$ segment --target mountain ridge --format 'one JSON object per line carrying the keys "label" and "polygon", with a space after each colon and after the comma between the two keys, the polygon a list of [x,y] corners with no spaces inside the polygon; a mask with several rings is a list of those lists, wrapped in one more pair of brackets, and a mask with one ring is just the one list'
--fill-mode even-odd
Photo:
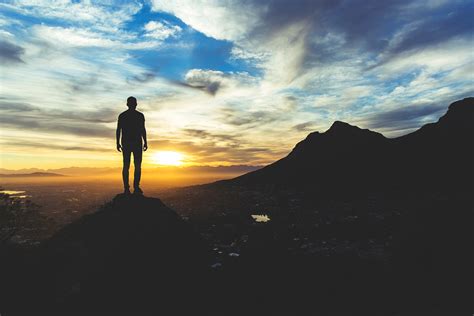
{"label": "mountain ridge", "polygon": [[[219,184],[251,185],[256,184],[298,185],[322,188],[327,185],[332,189],[337,185],[349,190],[354,187],[399,186],[404,182],[420,181],[425,185],[432,185],[431,180],[442,181],[434,176],[441,174],[444,180],[454,181],[457,174],[469,168],[468,161],[474,156],[470,144],[474,143],[474,98],[470,97],[452,103],[445,114],[436,123],[430,123],[411,133],[395,138],[387,138],[381,134],[367,129],[363,129],[337,120],[327,131],[310,133],[305,139],[297,143],[291,152],[285,157],[260,169],[229,180],[218,181]],[[469,185],[468,179],[463,178],[461,182]]]}

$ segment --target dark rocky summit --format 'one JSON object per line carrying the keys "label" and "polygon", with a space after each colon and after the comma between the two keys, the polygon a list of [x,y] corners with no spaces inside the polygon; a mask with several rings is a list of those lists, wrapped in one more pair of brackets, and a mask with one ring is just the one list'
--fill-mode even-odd
{"label": "dark rocky summit", "polygon": [[[50,239],[46,241],[32,258],[33,262],[24,262],[26,274],[13,287],[19,292],[9,293],[20,301],[9,301],[13,310],[92,310],[162,310],[171,309],[178,311],[189,306],[180,301],[185,300],[190,303],[199,296],[198,286],[208,266],[207,248],[197,233],[173,211],[163,204],[159,199],[146,197],[139,195],[117,195],[112,201],[104,205],[98,212],[86,216],[62,229]],[[30,305],[22,304],[25,297],[34,303]]]}

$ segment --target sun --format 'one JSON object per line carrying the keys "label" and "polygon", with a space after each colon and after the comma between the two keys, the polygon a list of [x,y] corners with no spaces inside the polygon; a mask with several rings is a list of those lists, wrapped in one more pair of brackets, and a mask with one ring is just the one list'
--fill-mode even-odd
{"label": "sun", "polygon": [[154,163],[159,165],[174,166],[178,166],[182,165],[183,155],[182,153],[171,151],[159,151],[155,153],[154,153],[152,157],[152,159]]}

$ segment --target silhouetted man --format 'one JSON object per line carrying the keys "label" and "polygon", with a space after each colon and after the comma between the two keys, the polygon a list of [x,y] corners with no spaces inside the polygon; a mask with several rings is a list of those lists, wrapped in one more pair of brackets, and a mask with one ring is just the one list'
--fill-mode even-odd
{"label": "silhouetted man", "polygon": [[[139,186],[141,175],[142,152],[148,149],[144,115],[140,112],[136,111],[137,101],[135,97],[129,97],[127,100],[127,105],[129,109],[120,114],[118,118],[118,123],[116,132],[117,150],[123,152],[123,169],[122,173],[124,186],[124,194],[130,194],[129,183],[129,171],[131,155],[133,151],[134,163],[134,193],[142,194],[143,192]],[[121,143],[120,140],[120,134],[121,136]]]}

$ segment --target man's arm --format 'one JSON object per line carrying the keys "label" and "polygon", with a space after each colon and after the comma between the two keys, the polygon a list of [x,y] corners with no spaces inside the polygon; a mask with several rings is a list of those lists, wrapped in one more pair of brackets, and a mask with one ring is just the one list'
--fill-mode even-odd
{"label": "man's arm", "polygon": [[119,152],[121,151],[120,138],[121,130],[120,117],[119,117],[117,125],[116,134],[116,147]]}
{"label": "man's arm", "polygon": [[145,125],[145,119],[143,115],[142,135],[144,142],[143,150],[146,151],[148,148],[147,141],[147,137]]}

